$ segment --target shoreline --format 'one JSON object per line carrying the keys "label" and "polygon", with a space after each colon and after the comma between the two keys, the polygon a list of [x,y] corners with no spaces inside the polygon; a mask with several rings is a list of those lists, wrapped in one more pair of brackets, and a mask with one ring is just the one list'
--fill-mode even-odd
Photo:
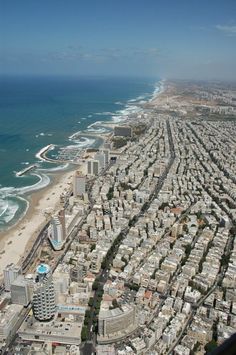
{"label": "shoreline", "polygon": [[[55,213],[60,207],[60,195],[72,186],[73,175],[76,170],[80,170],[84,173],[85,167],[81,160],[76,163],[66,162],[71,164],[71,168],[68,168],[66,171],[48,174],[51,180],[49,184],[41,189],[30,192],[27,196],[28,207],[24,215],[13,225],[1,232],[0,245],[0,279],[3,280],[3,270],[9,263],[20,264],[23,260],[24,256],[28,253],[39,233],[48,221],[44,215],[44,212],[48,210],[48,212]],[[97,135],[88,133],[88,136],[97,137],[102,140],[101,147],[108,134],[101,134]],[[81,156],[82,159],[83,154]]]}
{"label": "shoreline", "polygon": [[47,221],[43,213],[47,210],[54,212],[60,207],[60,194],[71,186],[73,174],[75,170],[78,170],[79,166],[72,169],[61,174],[55,174],[52,178],[52,182],[46,187],[41,190],[31,193],[28,199],[29,203],[29,206],[24,216],[14,225],[5,231],[1,232],[0,247],[1,250],[0,255],[0,278],[3,278],[3,270],[7,264],[12,263],[16,264],[20,262],[25,253],[27,253],[40,231]]}
{"label": "shoreline", "polygon": [[[5,230],[1,231],[0,246],[0,278],[3,279],[3,269],[10,263],[18,264],[22,262],[23,257],[28,253],[41,230],[47,222],[46,218],[44,215],[45,210],[49,210],[54,214],[60,205],[60,194],[71,186],[74,172],[75,171],[84,167],[79,164],[76,167],[75,165],[66,171],[49,174],[51,179],[49,185],[37,191],[32,191],[27,197],[29,205],[23,217],[13,225]],[[110,132],[99,134],[87,132],[83,132],[83,135],[102,138],[102,146],[105,140],[110,134]],[[123,121],[116,122],[112,120],[101,122],[101,125],[107,126],[112,128],[116,125],[127,123],[127,116]],[[164,91],[162,89],[160,93],[156,92],[155,96],[150,100],[153,101]],[[146,108],[142,107],[142,111]],[[150,102],[149,99],[146,103]]]}

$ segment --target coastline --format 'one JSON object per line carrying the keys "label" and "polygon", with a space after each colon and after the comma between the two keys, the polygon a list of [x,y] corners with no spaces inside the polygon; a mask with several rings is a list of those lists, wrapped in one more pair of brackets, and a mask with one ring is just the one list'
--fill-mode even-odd
{"label": "coastline", "polygon": [[[20,264],[27,253],[28,253],[39,233],[43,228],[47,222],[44,212],[48,210],[48,212],[54,213],[60,208],[60,195],[67,190],[72,187],[72,183],[73,175],[76,170],[80,170],[84,174],[86,174],[85,167],[81,162],[74,163],[68,170],[50,174],[50,184],[41,189],[33,191],[27,196],[28,207],[23,217],[14,224],[4,231],[1,231],[0,246],[0,279],[3,280],[3,270],[9,263]],[[87,135],[100,138],[103,143],[108,134],[88,134]],[[55,160],[52,164],[56,162]]]}
{"label": "coastline", "polygon": [[[10,263],[20,264],[25,256],[31,248],[41,229],[43,228],[47,221],[44,215],[44,211],[48,209],[53,213],[60,207],[60,194],[71,186],[74,171],[84,167],[78,164],[66,171],[61,171],[50,175],[51,181],[48,186],[36,191],[33,191],[29,194],[27,199],[29,203],[28,209],[20,220],[6,230],[1,232],[0,245],[0,277],[2,280],[3,274],[3,269]],[[102,127],[102,125],[112,128],[116,125],[127,123],[129,120],[133,121],[133,116],[132,118],[125,116],[123,120],[116,121],[111,119],[110,121],[100,121]],[[87,132],[79,132],[79,135],[90,136],[96,136],[104,140],[111,133],[95,134],[97,133]],[[146,104],[150,103],[158,97],[163,92],[163,88],[160,92],[155,91],[151,100],[147,100]],[[145,105],[139,107],[142,112],[145,108]],[[41,152],[45,157],[47,152]]]}
{"label": "coastline", "polygon": [[74,170],[76,170],[80,167],[78,165],[75,169],[53,176],[52,181],[49,185],[41,190],[31,193],[29,200],[29,206],[25,214],[21,220],[7,230],[1,233],[0,246],[1,251],[0,254],[0,279],[3,275],[3,269],[10,263],[18,264],[25,253],[27,253],[40,231],[46,223],[46,219],[44,215],[44,211],[49,209],[53,212],[59,208],[60,202],[60,197],[61,193],[68,189],[71,184]]}

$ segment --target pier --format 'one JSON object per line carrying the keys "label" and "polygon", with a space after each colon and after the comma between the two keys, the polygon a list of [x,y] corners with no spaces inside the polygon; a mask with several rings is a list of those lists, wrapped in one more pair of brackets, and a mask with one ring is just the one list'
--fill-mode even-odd
{"label": "pier", "polygon": [[34,164],[35,165],[30,165],[30,166],[18,172],[16,172],[16,176],[19,177],[24,175],[28,172],[32,170],[38,166]]}

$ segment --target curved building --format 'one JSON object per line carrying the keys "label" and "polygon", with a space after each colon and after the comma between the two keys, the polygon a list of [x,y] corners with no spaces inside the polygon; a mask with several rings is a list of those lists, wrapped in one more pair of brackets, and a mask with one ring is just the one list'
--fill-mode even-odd
{"label": "curved building", "polygon": [[98,336],[97,338],[98,344],[107,344],[115,342],[120,340],[130,335],[138,326],[136,314],[136,307],[133,305],[124,304],[120,308],[116,308],[111,310],[100,310],[98,320]]}
{"label": "curved building", "polygon": [[55,293],[51,270],[49,266],[45,264],[40,264],[36,270],[36,276],[35,280],[33,298],[32,302],[33,308],[33,313],[35,318],[40,321],[47,321],[51,320],[54,316],[56,312]]}

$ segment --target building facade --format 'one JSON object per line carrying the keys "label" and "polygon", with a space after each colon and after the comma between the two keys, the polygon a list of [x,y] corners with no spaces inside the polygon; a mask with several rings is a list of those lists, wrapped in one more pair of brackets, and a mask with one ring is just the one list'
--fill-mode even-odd
{"label": "building facade", "polygon": [[127,126],[115,126],[114,129],[114,136],[128,137],[132,137],[132,131],[131,127]]}
{"label": "building facade", "polygon": [[120,308],[116,308],[111,310],[101,310],[99,314],[98,323],[98,331],[99,335],[98,340],[99,343],[105,342],[107,343],[112,341],[117,338],[122,338],[123,336],[127,336],[129,332],[131,332],[136,328],[137,324],[136,313],[136,309],[134,305],[130,305],[126,304]]}
{"label": "building facade", "polygon": [[5,269],[4,270],[4,279],[5,289],[6,291],[10,291],[11,285],[12,282],[22,273],[21,268],[21,267],[14,265],[16,264],[10,263],[12,264],[7,265]]}
{"label": "building facade", "polygon": [[87,161],[87,174],[90,175],[95,175],[95,176],[99,174],[100,168],[100,164],[98,160],[92,159]]}
{"label": "building facade", "polygon": [[86,191],[86,177],[83,175],[78,171],[76,171],[74,175],[73,186],[73,194],[75,197],[78,196],[82,196]]}
{"label": "building facade", "polygon": [[59,250],[62,248],[66,238],[66,234],[65,215],[65,210],[63,209],[59,211],[58,215],[52,217],[49,228],[48,232],[49,234],[49,239],[52,245],[55,250]]}
{"label": "building facade", "polygon": [[34,289],[32,304],[33,308],[33,313],[35,318],[40,321],[47,321],[51,320],[54,316],[56,312],[55,293],[51,270],[49,266],[45,264],[40,264],[37,268]]}
{"label": "building facade", "polygon": [[31,291],[28,280],[25,279],[23,275],[19,275],[11,284],[11,299],[13,304],[17,304],[25,306],[27,306],[31,300]]}

